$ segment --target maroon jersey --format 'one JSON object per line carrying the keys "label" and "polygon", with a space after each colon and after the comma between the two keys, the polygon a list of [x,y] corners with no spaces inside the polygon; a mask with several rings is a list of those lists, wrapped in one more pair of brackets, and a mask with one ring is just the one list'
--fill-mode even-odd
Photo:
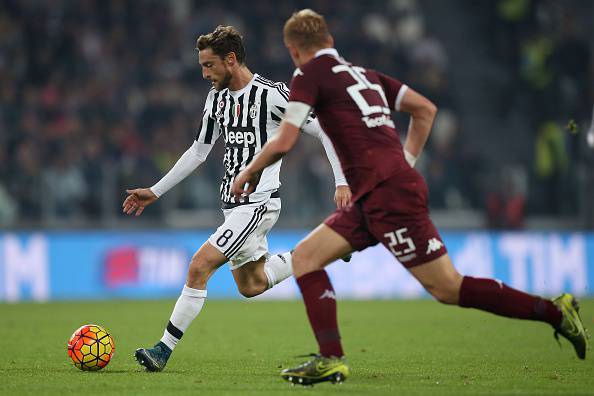
{"label": "maroon jersey", "polygon": [[335,50],[327,49],[320,55],[303,65],[295,71],[291,84],[289,101],[302,102],[312,107],[322,127],[332,141],[342,166],[343,171],[356,199],[372,189],[380,183],[405,170],[411,170],[404,157],[403,149],[391,117],[391,110],[395,109],[398,94],[404,86],[401,82],[375,71],[352,65],[340,58]]}

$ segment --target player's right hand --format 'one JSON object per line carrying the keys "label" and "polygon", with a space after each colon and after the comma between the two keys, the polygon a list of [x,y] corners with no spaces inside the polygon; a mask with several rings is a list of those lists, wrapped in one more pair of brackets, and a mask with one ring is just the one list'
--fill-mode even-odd
{"label": "player's right hand", "polygon": [[140,188],[136,189],[126,190],[127,196],[123,203],[123,213],[130,215],[136,211],[136,216],[138,216],[144,211],[145,207],[149,205],[159,198],[148,188]]}

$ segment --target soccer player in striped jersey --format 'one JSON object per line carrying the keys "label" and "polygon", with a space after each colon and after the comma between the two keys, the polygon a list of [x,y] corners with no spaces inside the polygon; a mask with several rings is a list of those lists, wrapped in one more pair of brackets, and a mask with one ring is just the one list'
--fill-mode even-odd
{"label": "soccer player in striped jersey", "polygon": [[[207,283],[211,275],[224,263],[229,262],[236,283],[241,294],[247,297],[259,295],[291,275],[291,252],[274,255],[268,253],[267,234],[276,222],[281,208],[279,175],[281,160],[262,170],[258,187],[249,198],[237,202],[230,190],[235,177],[254,157],[269,139],[275,135],[288,103],[289,91],[284,83],[274,82],[251,72],[245,63],[245,53],[242,36],[235,28],[219,26],[214,32],[199,37],[196,43],[204,78],[210,81],[213,86],[207,97],[200,127],[194,142],[173,167],[160,181],[150,188],[127,190],[128,195],[123,204],[123,212],[139,216],[145,208],[186,177],[204,161],[217,140],[222,136],[225,143],[224,165],[225,173],[219,190],[225,221],[194,255],[190,263],[187,280],[160,341],[152,348],[139,348],[134,357],[149,371],[162,371],[171,353],[191,323],[201,311],[207,294]],[[336,184],[335,202],[340,209],[349,203],[351,194],[333,147],[316,119],[310,117],[303,126],[303,131],[321,140],[333,170]]]}

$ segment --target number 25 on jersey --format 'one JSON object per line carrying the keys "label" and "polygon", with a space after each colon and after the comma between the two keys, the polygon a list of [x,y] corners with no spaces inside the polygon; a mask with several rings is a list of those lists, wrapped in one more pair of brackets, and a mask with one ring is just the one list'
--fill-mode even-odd
{"label": "number 25 on jersey", "polygon": [[[369,81],[365,75],[365,69],[361,67],[344,64],[333,66],[332,71],[336,74],[343,72],[348,73],[356,83],[345,88],[361,112],[362,116],[362,121],[370,128],[386,125],[394,128],[395,126],[390,117],[391,111],[387,104],[387,100],[382,86]],[[370,103],[361,93],[365,90],[371,90],[377,93],[375,103]],[[371,115],[379,115],[372,118]]]}

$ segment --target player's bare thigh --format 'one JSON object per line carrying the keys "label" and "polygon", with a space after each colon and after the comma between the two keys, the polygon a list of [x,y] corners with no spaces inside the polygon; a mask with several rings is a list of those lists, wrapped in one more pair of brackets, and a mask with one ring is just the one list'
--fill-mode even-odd
{"label": "player's bare thigh", "polygon": [[[202,289],[206,288],[207,282],[214,272],[229,260],[220,251],[207,241],[206,241],[194,255],[191,260],[186,285],[191,288]],[[266,260],[265,255],[258,260],[247,263],[232,271],[236,283],[243,295],[244,289],[247,295],[250,290],[260,290],[255,295],[259,294],[266,290],[267,286],[267,280],[263,268]]]}
{"label": "player's bare thigh", "polygon": [[463,277],[455,268],[448,254],[444,254],[438,258],[423,264],[409,268],[410,273],[423,285],[423,287],[439,301],[448,304],[458,304],[460,287],[462,282]]}
{"label": "player's bare thigh", "polygon": [[353,249],[347,240],[329,227],[324,224],[321,224],[301,241],[298,244],[292,254],[293,276],[297,278],[307,273],[322,269],[330,263],[350,253]]}
{"label": "player's bare thigh", "polygon": [[186,284],[189,287],[197,289],[205,289],[208,280],[217,269],[228,261],[224,255],[207,241],[206,241],[193,256],[190,263],[188,273]]}

